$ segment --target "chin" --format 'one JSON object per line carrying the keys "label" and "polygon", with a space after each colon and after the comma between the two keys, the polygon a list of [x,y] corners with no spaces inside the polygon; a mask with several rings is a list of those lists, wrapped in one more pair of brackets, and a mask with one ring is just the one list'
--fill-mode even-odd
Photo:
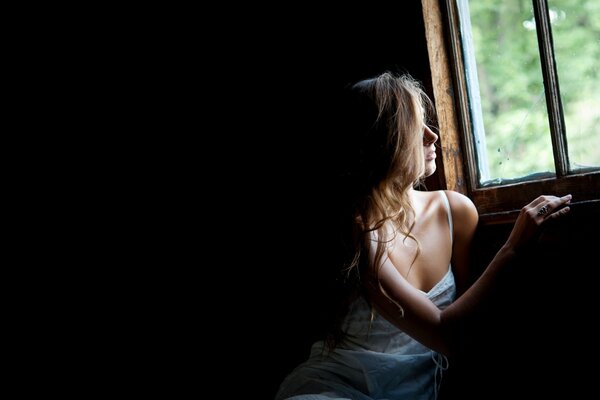
{"label": "chin", "polygon": [[436,170],[436,166],[434,161],[430,162],[428,162],[425,167],[424,177],[428,177],[434,174]]}

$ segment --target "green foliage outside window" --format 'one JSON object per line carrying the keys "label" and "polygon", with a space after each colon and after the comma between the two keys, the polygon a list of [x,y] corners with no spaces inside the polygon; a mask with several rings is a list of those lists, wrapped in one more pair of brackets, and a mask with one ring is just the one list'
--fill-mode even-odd
{"label": "green foliage outside window", "polygon": [[[537,172],[554,171],[554,166],[533,10],[530,0],[514,0],[503,2],[478,0],[469,2],[470,14],[485,135],[489,171],[491,179],[500,178],[517,178]],[[572,167],[600,166],[600,50],[600,1],[550,0],[549,5],[561,94],[565,119],[569,152]]]}

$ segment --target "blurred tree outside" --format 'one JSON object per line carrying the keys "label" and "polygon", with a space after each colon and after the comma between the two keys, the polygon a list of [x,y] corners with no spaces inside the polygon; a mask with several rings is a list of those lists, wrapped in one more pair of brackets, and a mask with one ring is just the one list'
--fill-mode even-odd
{"label": "blurred tree outside", "polygon": [[[469,2],[471,25],[483,117],[488,164],[491,179],[508,179],[521,177],[537,172],[554,171],[553,156],[533,11],[531,0],[514,0],[503,2],[477,0]],[[561,95],[566,125],[569,152],[572,168],[600,166],[600,71],[598,65],[600,58],[600,1],[550,0],[549,5]]]}

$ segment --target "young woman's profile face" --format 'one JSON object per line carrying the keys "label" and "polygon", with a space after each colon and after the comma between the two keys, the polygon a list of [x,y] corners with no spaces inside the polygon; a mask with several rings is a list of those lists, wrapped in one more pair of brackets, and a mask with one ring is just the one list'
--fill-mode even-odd
{"label": "young woman's profile face", "polygon": [[431,130],[427,125],[424,125],[423,136],[424,155],[425,163],[425,176],[427,177],[433,174],[436,169],[436,165],[435,161],[436,157],[436,151],[435,144],[439,136]]}

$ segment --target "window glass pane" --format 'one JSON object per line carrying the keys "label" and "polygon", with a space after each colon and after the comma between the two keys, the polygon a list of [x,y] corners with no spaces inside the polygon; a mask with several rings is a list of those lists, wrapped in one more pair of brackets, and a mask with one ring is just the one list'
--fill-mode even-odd
{"label": "window glass pane", "polygon": [[600,1],[560,0],[549,0],[549,8],[560,89],[566,128],[570,163],[570,169],[575,169],[600,166]]}
{"label": "window glass pane", "polygon": [[504,2],[475,0],[458,0],[465,67],[467,71],[467,85],[469,89],[470,104],[481,185],[504,183],[508,180],[522,178],[529,175],[542,173],[553,174],[555,170],[542,75],[532,6],[530,0],[513,0]]}

